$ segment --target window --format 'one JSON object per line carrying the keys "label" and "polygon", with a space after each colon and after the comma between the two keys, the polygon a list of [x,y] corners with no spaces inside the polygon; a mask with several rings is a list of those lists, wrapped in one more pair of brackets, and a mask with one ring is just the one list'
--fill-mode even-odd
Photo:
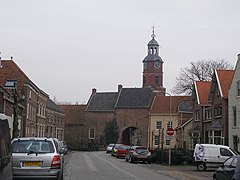
{"label": "window", "polygon": [[233,158],[230,158],[224,162],[224,166],[227,167],[229,167],[231,163],[233,160]]}
{"label": "window", "polygon": [[148,63],[144,62],[144,69],[147,69],[147,64]]}
{"label": "window", "polygon": [[234,158],[231,164],[231,166],[236,168],[237,166],[237,158]]}
{"label": "window", "polygon": [[199,121],[200,119],[200,113],[201,112],[197,111],[195,113],[195,121]]}
{"label": "window", "polygon": [[240,96],[240,81],[237,81],[237,96]]}
{"label": "window", "polygon": [[155,84],[157,85],[159,82],[159,77],[157,76],[155,76]]}
{"label": "window", "polygon": [[220,148],[220,154],[223,156],[232,156],[233,155],[229,150],[224,148]]}
{"label": "window", "polygon": [[236,106],[234,106],[232,107],[233,113],[233,126],[237,126],[236,112]]}
{"label": "window", "polygon": [[173,126],[172,120],[171,122],[170,120],[167,124],[167,128],[172,128]]}
{"label": "window", "polygon": [[32,97],[32,91],[30,89],[29,94],[29,99],[33,98]]}
{"label": "window", "polygon": [[89,139],[95,139],[95,129],[90,128],[89,131]]}
{"label": "window", "polygon": [[154,136],[154,143],[155,145],[159,145],[160,143],[160,137],[158,136]]}
{"label": "window", "polygon": [[166,145],[170,145],[170,140],[166,139]]}
{"label": "window", "polygon": [[161,121],[157,121],[156,124],[156,129],[161,129],[162,127],[162,122]]}
{"label": "window", "polygon": [[236,136],[233,136],[233,146],[234,150],[238,150],[238,136],[234,135]]}
{"label": "window", "polygon": [[218,106],[215,107],[214,112],[215,117],[218,116],[222,116],[222,107],[218,105]]}
{"label": "window", "polygon": [[212,109],[206,109],[205,112],[205,119],[208,120],[212,119]]}

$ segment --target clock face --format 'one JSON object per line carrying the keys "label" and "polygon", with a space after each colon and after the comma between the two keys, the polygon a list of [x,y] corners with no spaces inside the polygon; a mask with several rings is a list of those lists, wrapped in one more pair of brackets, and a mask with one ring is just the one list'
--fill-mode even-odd
{"label": "clock face", "polygon": [[154,62],[156,63],[154,64],[156,68],[159,68],[160,66],[160,62],[156,61],[158,62]]}

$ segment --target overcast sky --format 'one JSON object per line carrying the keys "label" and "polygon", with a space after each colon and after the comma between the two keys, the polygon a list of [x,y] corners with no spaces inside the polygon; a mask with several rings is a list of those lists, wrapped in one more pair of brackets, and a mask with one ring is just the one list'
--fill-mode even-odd
{"label": "overcast sky", "polygon": [[58,102],[87,103],[93,87],[99,92],[111,92],[116,91],[119,83],[126,87],[142,87],[142,76],[143,66],[142,61],[147,54],[147,44],[151,39],[152,27],[154,23],[156,39],[160,45],[160,55],[164,62],[164,85],[170,93],[181,68],[189,66],[190,62],[205,59],[225,59],[235,66],[237,59],[237,55],[240,51],[240,10],[240,0],[9,0],[1,0],[0,5],[0,50],[2,59],[9,59],[13,56],[14,60],[35,84],[49,95],[51,99],[56,98]]}

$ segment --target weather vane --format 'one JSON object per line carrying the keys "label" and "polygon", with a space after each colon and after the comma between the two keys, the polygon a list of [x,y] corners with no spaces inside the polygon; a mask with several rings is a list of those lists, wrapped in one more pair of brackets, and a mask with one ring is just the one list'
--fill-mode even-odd
{"label": "weather vane", "polygon": [[156,36],[154,31],[155,27],[153,23],[152,30],[153,28],[151,37],[154,39]]}

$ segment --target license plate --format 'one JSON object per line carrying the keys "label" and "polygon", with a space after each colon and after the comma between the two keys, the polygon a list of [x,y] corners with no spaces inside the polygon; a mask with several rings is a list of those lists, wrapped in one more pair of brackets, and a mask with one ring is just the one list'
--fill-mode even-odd
{"label": "license plate", "polygon": [[23,167],[40,167],[41,163],[42,162],[38,162],[32,161],[34,162],[23,162]]}
{"label": "license plate", "polygon": [[139,158],[145,159],[147,157],[145,156],[141,156],[140,154]]}

